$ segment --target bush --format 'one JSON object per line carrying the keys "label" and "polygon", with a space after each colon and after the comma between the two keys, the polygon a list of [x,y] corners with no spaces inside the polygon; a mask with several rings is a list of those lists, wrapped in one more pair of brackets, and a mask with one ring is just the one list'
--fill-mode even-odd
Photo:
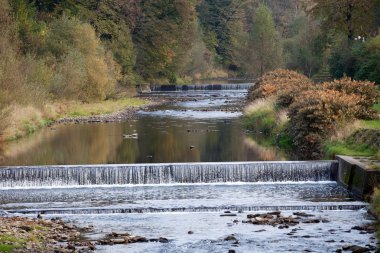
{"label": "bush", "polygon": [[302,93],[296,98],[294,103],[289,108],[288,117],[289,115],[289,126],[287,130],[289,134],[292,138],[300,157],[304,159],[317,159],[321,157],[322,140],[331,133],[339,123],[354,118],[357,106],[358,95],[352,94],[348,94],[334,90],[311,90]]}
{"label": "bush", "polygon": [[288,70],[279,69],[267,73],[263,76],[255,86],[250,90],[249,95],[249,100],[254,100],[262,98],[267,98],[273,96],[277,96],[277,101],[276,103],[282,107],[288,107],[292,102],[294,97],[301,91],[306,90],[310,88],[312,84],[311,80],[305,76],[297,72]]}
{"label": "bush", "polygon": [[354,81],[350,78],[344,77],[344,78],[330,82],[322,84],[322,88],[328,91],[335,91],[342,92],[349,95],[355,95],[356,101],[355,99],[356,105],[356,111],[354,112],[354,116],[359,119],[368,119],[373,118],[377,114],[373,109],[374,104],[376,104],[378,95],[376,88],[374,83],[367,81]]}
{"label": "bush", "polygon": [[107,93],[114,87],[119,76],[120,69],[114,61],[110,60],[96,35],[94,30],[89,24],[85,24],[75,19],[70,19],[64,16],[60,19],[56,20],[51,23],[49,33],[44,50],[45,55],[52,55],[58,59],[58,68],[57,66],[58,75],[53,87],[53,92],[58,97],[62,96],[72,99],[79,99],[86,102],[93,100],[102,100],[106,98]]}

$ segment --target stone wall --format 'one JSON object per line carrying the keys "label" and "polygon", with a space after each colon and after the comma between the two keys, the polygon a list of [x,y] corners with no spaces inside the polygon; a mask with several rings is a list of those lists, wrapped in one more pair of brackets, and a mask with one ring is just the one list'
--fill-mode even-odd
{"label": "stone wall", "polygon": [[365,199],[372,194],[375,187],[380,186],[380,171],[371,169],[368,169],[366,165],[352,157],[346,156],[335,156],[339,163],[337,178],[337,182],[345,187],[350,190],[354,197],[361,199]]}

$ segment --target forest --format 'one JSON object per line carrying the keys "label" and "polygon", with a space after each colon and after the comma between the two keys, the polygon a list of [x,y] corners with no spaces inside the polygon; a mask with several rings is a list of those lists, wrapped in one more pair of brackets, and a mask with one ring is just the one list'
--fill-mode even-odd
{"label": "forest", "polygon": [[13,115],[29,114],[36,118],[22,127],[24,132],[32,132],[41,125],[56,119],[58,115],[66,110],[61,101],[77,101],[84,103],[113,99],[126,94],[133,95],[135,85],[154,84],[185,84],[199,79],[228,78],[257,78],[267,72],[281,67],[298,71],[310,78],[323,80],[347,76],[360,80],[380,81],[380,38],[378,34],[380,19],[380,0],[352,0],[348,1],[314,0],[261,1],[255,0],[108,0],[104,1],[62,0],[0,0],[0,54],[0,113],[3,120],[0,124],[0,131],[5,139],[15,138],[23,134],[16,131],[4,134],[5,130],[16,124]]}

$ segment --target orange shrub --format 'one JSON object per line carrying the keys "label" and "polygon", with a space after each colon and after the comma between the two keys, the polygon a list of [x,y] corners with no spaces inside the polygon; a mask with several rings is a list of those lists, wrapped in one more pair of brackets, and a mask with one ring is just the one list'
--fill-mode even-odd
{"label": "orange shrub", "polygon": [[295,146],[301,158],[308,159],[316,159],[320,158],[320,153],[322,140],[331,133],[332,133],[338,123],[354,118],[354,116],[358,106],[356,102],[359,96],[355,94],[346,94],[346,93],[334,90],[310,90],[301,93],[298,97],[296,97],[294,102],[289,108],[288,114],[289,118],[288,133],[292,138]]}
{"label": "orange shrub", "polygon": [[311,80],[305,76],[299,73],[294,71],[281,69],[276,70],[272,71],[265,74],[254,87],[250,90],[249,97],[250,100],[254,100],[262,98],[266,98],[272,96],[277,96],[277,104],[283,107],[289,106],[292,102],[294,97],[300,92],[309,89],[312,85]]}
{"label": "orange shrub", "polygon": [[354,116],[360,119],[366,119],[373,118],[376,112],[372,108],[377,101],[378,93],[375,84],[371,82],[367,81],[355,81],[350,78],[345,77],[339,80],[335,80],[332,82],[323,83],[322,85],[323,89],[328,90],[332,90],[346,93],[347,94],[352,94],[357,95],[355,101],[358,106]]}

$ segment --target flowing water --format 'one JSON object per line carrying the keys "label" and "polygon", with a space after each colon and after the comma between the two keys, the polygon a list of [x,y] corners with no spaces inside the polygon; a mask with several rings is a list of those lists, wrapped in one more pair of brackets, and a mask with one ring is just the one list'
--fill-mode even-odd
{"label": "flowing water", "polygon": [[[156,86],[154,96],[160,96],[172,101],[153,110],[140,111],[134,121],[100,124],[65,125],[43,131],[28,140],[24,140],[5,148],[3,154],[3,165],[0,169],[0,208],[10,213],[34,217],[39,213],[47,218],[58,217],[82,226],[95,225],[95,230],[87,235],[92,241],[112,232],[125,232],[150,238],[166,237],[170,243],[153,242],[127,245],[97,246],[97,252],[227,252],[232,249],[238,252],[334,252],[345,244],[368,245],[377,245],[373,235],[351,229],[372,222],[366,211],[368,204],[353,199],[348,191],[336,183],[337,163],[333,161],[287,162],[279,150],[260,146],[246,135],[240,123],[241,110],[248,85],[240,84],[233,86],[195,86],[179,87],[175,86],[163,88]],[[267,225],[254,225],[240,222],[250,213],[261,213],[280,210],[287,216],[296,211],[304,211],[325,222],[310,224],[303,224],[283,229]],[[240,241],[239,245],[223,239],[232,233]],[[138,139],[123,139],[123,134],[138,134]],[[237,216],[220,217],[226,210]]]}

